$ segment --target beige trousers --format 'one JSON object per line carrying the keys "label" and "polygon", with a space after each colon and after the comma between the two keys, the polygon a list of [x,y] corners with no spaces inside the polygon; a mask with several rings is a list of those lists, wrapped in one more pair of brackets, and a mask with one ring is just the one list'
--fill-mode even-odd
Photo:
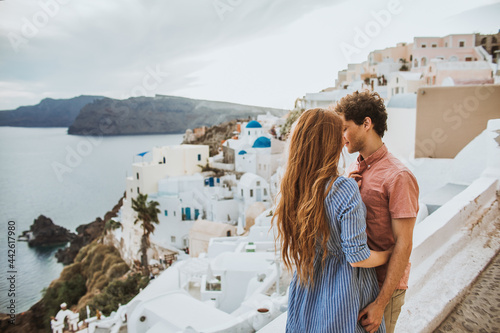
{"label": "beige trousers", "polygon": [[404,303],[406,290],[402,289],[396,289],[393,294],[389,303],[385,309],[384,314],[385,323],[386,327],[386,333],[393,333],[402,307]]}

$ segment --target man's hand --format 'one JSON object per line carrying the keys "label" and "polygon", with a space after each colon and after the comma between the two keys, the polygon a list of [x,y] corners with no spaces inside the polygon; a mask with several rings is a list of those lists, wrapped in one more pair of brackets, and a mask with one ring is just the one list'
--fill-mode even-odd
{"label": "man's hand", "polygon": [[380,305],[376,299],[375,301],[371,303],[366,307],[359,313],[358,320],[367,332],[372,333],[377,331],[382,322],[383,317],[385,308],[385,305]]}
{"label": "man's hand", "polygon": [[348,174],[348,178],[353,178],[357,183],[359,188],[360,186],[361,188],[362,175],[356,172],[358,171],[353,171]]}

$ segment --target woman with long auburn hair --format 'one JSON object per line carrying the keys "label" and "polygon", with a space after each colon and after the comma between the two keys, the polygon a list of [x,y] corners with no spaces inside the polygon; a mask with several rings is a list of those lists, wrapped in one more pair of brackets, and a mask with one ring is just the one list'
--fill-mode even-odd
{"label": "woman with long auburn hair", "polygon": [[[289,154],[285,173],[281,182],[280,195],[273,219],[277,225],[282,260],[288,269],[296,268],[289,290],[289,304],[286,332],[366,332],[358,321],[359,312],[377,297],[379,289],[374,269],[370,268],[384,264],[390,256],[390,251],[379,252],[370,250],[367,245],[366,226],[365,222],[366,210],[360,196],[357,184],[354,180],[339,175],[338,166],[343,146],[342,130],[343,126],[342,119],[334,112],[321,109],[306,110],[299,118],[290,138]],[[377,332],[386,332],[383,321]]]}

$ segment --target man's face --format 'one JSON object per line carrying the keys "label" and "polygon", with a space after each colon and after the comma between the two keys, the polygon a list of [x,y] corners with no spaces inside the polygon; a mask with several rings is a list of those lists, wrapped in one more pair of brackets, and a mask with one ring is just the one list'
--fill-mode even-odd
{"label": "man's face", "polygon": [[347,149],[350,154],[358,152],[363,148],[364,144],[364,136],[363,125],[358,125],[351,120],[345,120],[344,115],[340,115],[343,121],[343,135],[344,143]]}

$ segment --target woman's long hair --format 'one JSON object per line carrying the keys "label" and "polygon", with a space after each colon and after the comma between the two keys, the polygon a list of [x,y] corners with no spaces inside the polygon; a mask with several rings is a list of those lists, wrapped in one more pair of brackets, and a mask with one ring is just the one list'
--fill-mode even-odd
{"label": "woman's long hair", "polygon": [[318,244],[322,250],[321,266],[327,255],[327,243],[330,235],[330,231],[325,209],[324,200],[334,181],[338,176],[338,164],[343,145],[342,132],[343,125],[340,117],[334,112],[317,108],[305,111],[299,118],[295,127],[292,132],[286,169],[280,187],[279,199],[273,219],[277,221],[278,235],[281,248],[281,256],[285,266],[290,269],[295,265],[301,286],[314,285],[314,262],[321,258],[315,258]]}

